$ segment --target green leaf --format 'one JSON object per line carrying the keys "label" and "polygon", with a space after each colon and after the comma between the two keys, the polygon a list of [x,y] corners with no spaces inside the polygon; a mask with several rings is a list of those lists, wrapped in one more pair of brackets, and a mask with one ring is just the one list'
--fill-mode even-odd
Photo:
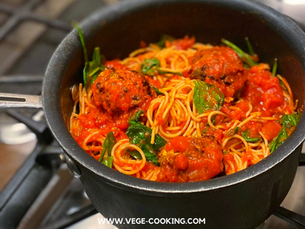
{"label": "green leaf", "polygon": [[234,130],[234,134],[237,134],[239,130],[239,127],[235,127]]}
{"label": "green leaf", "polygon": [[206,111],[211,110],[220,110],[224,102],[224,96],[217,87],[211,84],[208,84],[204,82],[200,81],[194,81],[195,86],[193,96],[193,101],[196,108],[199,113],[201,114]]}
{"label": "green leaf", "polygon": [[101,72],[105,70],[105,66],[101,64],[101,58],[100,49],[99,47],[95,47],[92,58],[92,61],[89,62],[89,71],[87,73],[87,77],[90,81],[91,84],[93,84],[96,79]]}
{"label": "green leaf", "polygon": [[164,93],[160,92],[159,89],[153,86],[154,89],[157,95],[163,95],[164,97]]}
{"label": "green leaf", "polygon": [[239,127],[235,127],[234,129],[230,129],[226,134],[228,136],[233,136],[233,135],[238,133],[239,129]]}
{"label": "green leaf", "polygon": [[272,76],[275,76],[276,74],[278,64],[277,59],[278,58],[275,58],[273,67],[272,72]]}
{"label": "green leaf", "polygon": [[161,39],[160,40],[157,44],[159,47],[164,48],[165,46],[166,41],[171,41],[175,40],[175,38],[169,35],[162,35]]}
{"label": "green leaf", "polygon": [[87,50],[84,37],[82,31],[78,25],[78,24],[79,23],[75,22],[74,21],[73,26],[78,32],[81,43],[83,50],[84,58],[85,62],[85,66],[83,70],[83,79],[85,88],[87,88],[88,78],[88,66],[87,68],[88,62],[88,57]]}
{"label": "green leaf", "polygon": [[145,155],[147,161],[152,163],[157,166],[159,166],[159,162],[157,156],[155,154],[148,152],[150,151],[145,151],[145,148],[144,150],[142,149]]}
{"label": "green leaf", "polygon": [[154,144],[151,144],[151,138],[152,130],[144,125],[138,122],[134,121],[129,122],[130,126],[127,130],[126,135],[128,136],[131,143],[140,147],[144,153],[146,157],[147,161],[154,163],[156,165],[158,165],[158,161],[157,156],[156,156],[160,148],[166,145],[166,141],[159,135],[156,135],[155,138]]}
{"label": "green leaf", "polygon": [[110,168],[112,168],[112,166],[113,156],[109,156],[109,157],[104,159],[102,163]]}
{"label": "green leaf", "polygon": [[79,23],[75,22],[74,21],[73,26],[78,32],[80,39],[83,50],[84,57],[85,61],[85,63],[88,62],[88,58],[87,51],[85,43],[85,41],[82,31],[78,25],[78,24]]}
{"label": "green leaf", "polygon": [[269,144],[269,148],[271,153],[275,150],[282,144],[283,144],[286,139],[288,138],[287,129],[290,129],[296,126],[299,121],[302,114],[302,112],[299,112],[299,114],[295,113],[288,115],[284,114],[280,121],[282,127],[279,133]]}
{"label": "green leaf", "polygon": [[88,84],[88,68],[89,70],[88,61],[87,63],[86,61],[85,66],[83,69],[83,79],[85,88],[87,88]]}
{"label": "green leaf", "polygon": [[100,49],[99,47],[95,47],[92,58],[92,61],[89,62],[88,58],[87,51],[83,34],[77,23],[76,22],[73,26],[77,29],[81,42],[83,49],[85,64],[83,71],[83,79],[85,88],[87,88],[90,82],[91,86],[92,85],[100,73],[105,70],[105,66],[101,64],[102,57],[100,53]]}
{"label": "green leaf", "polygon": [[261,138],[260,137],[254,138],[249,137],[249,130],[244,131],[246,132],[241,132],[243,138],[248,142],[254,143],[260,140]]}
{"label": "green leaf", "polygon": [[112,131],[110,131],[107,135],[103,143],[103,149],[100,156],[98,161],[101,162],[106,152],[107,152],[107,157],[110,157],[111,155],[111,151],[116,142],[116,140],[114,136]]}
{"label": "green leaf", "polygon": [[254,57],[255,53],[251,44],[248,37],[245,38],[245,39],[248,47],[249,53],[252,57],[253,55]]}
{"label": "green leaf", "polygon": [[214,125],[215,124],[216,116],[217,115],[213,115],[211,119],[212,124]]}
{"label": "green leaf", "polygon": [[179,73],[166,72],[159,69],[160,65],[160,61],[156,58],[151,58],[153,59],[144,59],[141,69],[142,73],[150,76],[154,76],[156,74],[171,74],[182,75],[182,73],[178,72]]}
{"label": "green leaf", "polygon": [[273,139],[269,144],[269,148],[271,153],[275,151],[273,150],[275,150],[285,141],[282,139],[285,139],[283,126],[278,135],[278,136]]}
{"label": "green leaf", "polygon": [[144,111],[141,110],[139,111],[134,112],[130,119],[130,121],[139,121],[141,116],[144,114]]}
{"label": "green leaf", "polygon": [[201,134],[206,134],[210,127],[208,123],[207,123],[205,127],[201,130]]}
{"label": "green leaf", "polygon": [[251,67],[255,65],[258,65],[258,63],[257,63],[250,58],[248,54],[241,50],[241,49],[231,42],[227,40],[223,39],[221,39],[222,42],[234,50],[239,56],[241,58]]}
{"label": "green leaf", "polygon": [[153,76],[156,71],[158,71],[159,66],[160,68],[160,63],[158,59],[157,58],[153,58],[151,59],[145,59],[143,62],[142,67],[141,69],[144,74],[151,76]]}
{"label": "green leaf", "polygon": [[137,151],[135,150],[129,151],[131,150],[127,150],[127,151],[134,159],[141,160],[142,158],[141,154]]}

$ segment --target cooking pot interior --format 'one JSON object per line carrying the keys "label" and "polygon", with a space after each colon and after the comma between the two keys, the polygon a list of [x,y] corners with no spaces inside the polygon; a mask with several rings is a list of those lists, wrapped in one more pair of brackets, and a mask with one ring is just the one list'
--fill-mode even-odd
{"label": "cooking pot interior", "polygon": [[[303,67],[299,60],[299,56],[298,49],[289,36],[285,31],[285,22],[269,17],[260,13],[250,4],[238,4],[238,2],[223,3],[209,1],[205,2],[197,1],[184,2],[174,1],[152,2],[148,3],[149,7],[140,4],[136,9],[129,10],[132,6],[117,7],[113,12],[103,13],[105,18],[96,16],[88,20],[81,26],[84,33],[87,47],[90,59],[94,47],[100,47],[102,55],[103,53],[107,60],[127,57],[129,53],[138,48],[141,40],[147,43],[158,42],[162,35],[167,34],[180,39],[186,35],[196,37],[196,41],[204,43],[209,43],[213,45],[221,45],[220,38],[224,38],[233,42],[244,50],[247,50],[245,41],[245,37],[249,37],[255,51],[260,56],[260,61],[268,63],[272,66],[274,58],[278,58],[278,72],[287,79],[291,87],[295,97],[299,100],[299,104],[304,104],[304,94],[305,80]],[[60,91],[61,105],[61,111],[67,127],[73,106],[73,102],[71,97],[70,88],[74,85],[82,82],[82,69],[84,65],[84,61],[82,49],[79,42],[78,48],[72,52],[74,52],[69,65],[62,78],[62,83]]]}
{"label": "cooking pot interior", "polygon": [[[161,36],[165,34],[180,38],[186,35],[195,36],[197,41],[214,45],[221,45],[221,39],[224,38],[231,41],[246,51],[247,49],[245,37],[249,38],[255,51],[259,56],[261,62],[269,63],[272,68],[274,58],[278,58],[278,73],[285,77],[291,86],[295,99],[299,99],[299,106],[303,106],[305,93],[304,52],[304,34],[288,19],[272,10],[249,1],[163,1],[136,1],[115,6],[110,9],[102,9],[81,24],[88,52],[90,59],[94,47],[100,47],[101,52],[109,60],[127,57],[129,53],[138,48],[141,40],[147,43],[158,42]],[[74,103],[71,96],[71,87],[82,82],[82,72],[84,65],[84,57],[77,31],[75,29],[63,42],[51,61],[52,68],[46,73],[52,77],[44,82],[44,90],[47,95],[44,99],[46,111],[50,116],[58,113],[50,108],[49,100],[57,99],[59,87],[59,101],[58,108],[67,127],[69,126],[69,121]],[[289,151],[303,140],[302,136],[292,141],[289,147]],[[62,126],[53,125],[52,129],[55,134],[61,131]],[[63,63],[55,65],[58,57]],[[61,73],[60,80],[56,79],[58,72]],[[48,98],[53,94],[55,98]],[[51,82],[53,76],[55,83]],[[55,92],[50,93],[51,89]]]}

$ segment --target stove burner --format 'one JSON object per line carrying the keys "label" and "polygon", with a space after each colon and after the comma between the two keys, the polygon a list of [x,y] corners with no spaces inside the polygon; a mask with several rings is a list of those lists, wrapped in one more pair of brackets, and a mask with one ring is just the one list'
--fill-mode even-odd
{"label": "stove burner", "polygon": [[11,145],[21,144],[29,142],[34,141],[36,138],[35,134],[30,131],[25,125],[21,123],[17,123],[9,125],[6,125],[1,123],[0,126],[0,142],[4,143],[5,144],[13,144]]}

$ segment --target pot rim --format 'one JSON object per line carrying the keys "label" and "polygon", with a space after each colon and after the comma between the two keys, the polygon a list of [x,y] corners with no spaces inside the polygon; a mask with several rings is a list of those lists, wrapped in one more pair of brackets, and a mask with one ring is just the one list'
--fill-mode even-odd
{"label": "pot rim", "polygon": [[[104,166],[89,155],[77,144],[66,127],[61,113],[60,104],[60,100],[58,90],[61,86],[61,77],[66,70],[66,67],[69,62],[67,57],[72,57],[76,49],[80,48],[80,43],[76,29],[68,34],[55,51],[50,61],[46,71],[46,76],[43,85],[43,91],[42,96],[46,119],[51,131],[66,153],[80,165],[86,168],[97,175],[103,178],[103,180],[111,185],[135,191],[145,191],[151,193],[186,193],[210,191],[235,185],[258,176],[269,170],[281,162],[296,150],[296,149],[304,140],[305,136],[305,132],[302,127],[305,126],[305,119],[303,114],[293,134],[273,153],[258,163],[246,169],[230,175],[199,182],[179,183],[169,183],[149,181],[126,175]],[[152,0],[140,1],[134,0],[132,1],[122,2],[107,8],[99,9],[81,23],[81,27],[85,36],[90,31],[101,25],[103,21],[110,22],[130,13],[149,7],[153,7],[157,4],[183,4],[184,2],[213,4],[242,9],[249,9],[254,10],[264,16],[264,20],[276,23],[280,32],[285,31],[286,37],[283,39],[289,39],[294,42],[294,46],[301,53],[304,72],[305,70],[305,34],[293,20],[266,6],[256,2],[240,0],[227,1],[225,0],[208,0],[204,1],[198,0]]]}

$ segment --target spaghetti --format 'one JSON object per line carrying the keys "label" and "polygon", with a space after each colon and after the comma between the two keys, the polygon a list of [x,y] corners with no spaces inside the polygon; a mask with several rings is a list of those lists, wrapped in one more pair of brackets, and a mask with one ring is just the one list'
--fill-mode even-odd
{"label": "spaghetti", "polygon": [[[251,59],[250,66],[243,66],[242,61],[235,51],[228,47],[214,47],[208,44],[195,43],[195,37],[180,39],[170,39],[134,51],[124,60],[106,61],[104,70],[85,88],[82,83],[72,88],[72,96],[75,103],[70,120],[70,132],[81,147],[92,156],[106,165],[122,173],[144,179],[156,181],[175,182],[196,181],[210,179],[224,170],[227,175],[237,172],[257,163],[268,156],[272,152],[293,132],[300,114],[300,110],[296,111],[298,101],[294,102],[293,95],[288,83],[281,75],[273,76],[268,65],[254,62],[256,57],[246,56]],[[113,133],[113,140],[108,135],[109,131]]]}

